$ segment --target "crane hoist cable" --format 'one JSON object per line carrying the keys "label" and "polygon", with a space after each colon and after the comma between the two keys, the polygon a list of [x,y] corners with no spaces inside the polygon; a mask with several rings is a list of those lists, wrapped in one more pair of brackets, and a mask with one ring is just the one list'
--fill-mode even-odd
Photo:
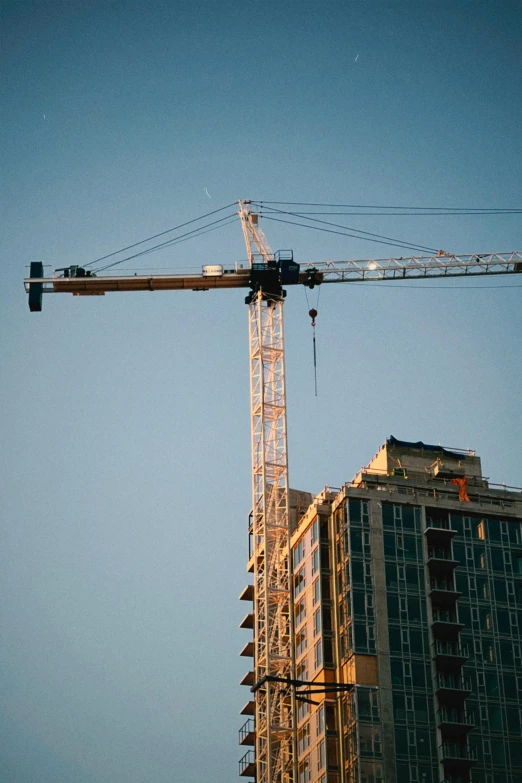
{"label": "crane hoist cable", "polygon": [[307,304],[309,311],[308,313],[311,319],[312,332],[313,338],[313,351],[314,373],[314,380],[315,396],[318,397],[317,388],[317,362],[316,339],[316,333],[315,329],[316,325],[316,320],[318,313],[317,307],[318,309],[321,290],[321,286],[319,286],[317,298],[316,307],[310,307],[307,290],[306,287],[304,288]]}

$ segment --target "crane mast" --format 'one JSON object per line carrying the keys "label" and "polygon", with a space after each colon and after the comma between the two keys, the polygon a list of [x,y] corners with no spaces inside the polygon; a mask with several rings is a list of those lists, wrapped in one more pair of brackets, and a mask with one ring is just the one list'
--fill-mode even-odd
{"label": "crane mast", "polygon": [[[295,693],[286,683],[266,680],[267,675],[289,680],[294,677],[293,616],[291,609],[291,585],[286,404],[283,319],[283,290],[266,292],[261,285],[249,297],[250,377],[251,408],[254,588],[254,676],[256,744],[256,780],[260,783],[290,783],[295,780],[296,748]],[[240,202],[239,211],[251,269],[256,266],[256,258],[260,256],[259,267],[274,261],[274,256],[257,224],[257,216],[251,213],[244,202]]]}
{"label": "crane mast", "polygon": [[310,287],[322,283],[355,282],[522,273],[522,252],[455,256],[440,252],[438,256],[295,264],[290,250],[274,254],[258,224],[258,215],[251,211],[249,201],[238,201],[239,212],[249,263],[248,270],[241,265],[228,268],[219,266],[204,267],[201,274],[192,272],[161,275],[97,275],[75,265],[58,271],[64,273],[45,279],[41,262],[31,262],[30,277],[24,280],[31,311],[41,311],[43,293],[68,293],[91,296],[117,291],[206,290],[213,288],[248,288],[250,366],[251,429],[253,509],[252,514],[254,577],[254,651],[255,754],[256,783],[297,783],[297,744],[295,679],[294,623],[292,597],[292,568],[290,542],[285,369],[283,319],[284,285],[303,284]]}

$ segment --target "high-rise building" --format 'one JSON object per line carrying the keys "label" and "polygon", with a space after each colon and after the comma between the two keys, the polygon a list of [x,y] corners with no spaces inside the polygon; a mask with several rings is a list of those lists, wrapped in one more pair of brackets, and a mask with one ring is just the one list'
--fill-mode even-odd
{"label": "high-rise building", "polygon": [[[522,491],[492,484],[482,474],[480,458],[473,452],[389,438],[366,468],[340,490],[327,488],[315,499],[305,493],[292,493],[293,520],[291,537],[295,668],[295,706],[297,783],[520,783],[522,776]],[[238,739],[247,751],[240,762],[240,776],[255,779],[255,707],[252,695],[242,712],[248,717]],[[256,629],[253,609],[241,626]],[[240,654],[252,657],[255,645],[249,640]],[[252,584],[241,595],[242,600],[253,600]],[[251,671],[241,682],[254,686]]]}

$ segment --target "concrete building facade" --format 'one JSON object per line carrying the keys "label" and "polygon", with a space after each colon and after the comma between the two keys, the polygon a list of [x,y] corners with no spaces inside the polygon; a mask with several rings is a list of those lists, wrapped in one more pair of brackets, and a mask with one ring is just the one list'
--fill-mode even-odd
{"label": "concrete building facade", "polygon": [[[314,499],[306,493],[292,493],[291,566],[292,570],[295,668],[296,721],[297,783],[520,783],[522,776],[522,492],[493,485],[482,474],[480,459],[475,453],[389,438],[366,468],[341,489],[326,489]],[[248,719],[240,732],[240,743],[247,748],[255,745],[254,698],[242,709]],[[240,763],[240,776],[255,779],[255,752],[249,748]],[[249,612],[241,626],[255,631],[255,617]],[[240,597],[246,601],[254,598],[251,584]],[[241,654],[253,655],[254,644],[249,640]],[[252,676],[248,673],[242,683],[253,686]]]}

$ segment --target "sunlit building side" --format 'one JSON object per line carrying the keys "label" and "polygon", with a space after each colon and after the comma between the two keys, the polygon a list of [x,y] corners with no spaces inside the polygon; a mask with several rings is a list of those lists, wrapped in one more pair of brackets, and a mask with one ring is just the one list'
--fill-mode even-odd
{"label": "sunlit building side", "polygon": [[[292,600],[295,665],[295,754],[297,783],[518,783],[522,778],[522,492],[518,489],[495,485],[482,475],[480,458],[472,451],[388,439],[365,469],[341,489],[327,488],[314,498],[307,493],[291,492],[291,534]],[[240,760],[240,777],[255,779],[255,701],[252,695],[242,711],[247,717],[238,737],[246,752]],[[252,610],[240,624],[255,633],[256,619]],[[248,584],[240,598],[252,602],[254,587]],[[250,638],[240,654],[253,657],[254,645]],[[242,684],[256,686],[249,671]]]}

